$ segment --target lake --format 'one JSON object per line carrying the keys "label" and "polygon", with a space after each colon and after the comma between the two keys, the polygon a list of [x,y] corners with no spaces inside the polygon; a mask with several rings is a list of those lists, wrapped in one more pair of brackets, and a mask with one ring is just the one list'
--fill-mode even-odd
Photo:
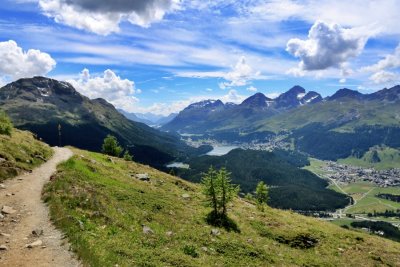
{"label": "lake", "polygon": [[238,148],[237,146],[214,146],[212,150],[205,155],[216,156],[222,156],[228,153],[232,150]]}

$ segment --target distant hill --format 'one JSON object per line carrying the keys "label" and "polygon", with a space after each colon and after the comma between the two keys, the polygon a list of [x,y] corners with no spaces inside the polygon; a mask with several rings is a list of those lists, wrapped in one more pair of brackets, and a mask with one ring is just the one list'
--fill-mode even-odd
{"label": "distant hill", "polygon": [[142,123],[133,122],[122,115],[109,103],[103,99],[95,99],[91,100],[77,92],[69,83],[59,81],[43,77],[36,77],[29,79],[21,79],[7,85],[0,89],[0,105],[9,115],[17,128],[28,130],[32,131],[50,145],[59,145],[58,125],[61,125],[61,145],[70,145],[99,152],[104,138],[108,134],[115,135],[123,146],[129,149],[138,161],[154,166],[159,167],[177,157],[183,157],[195,151],[180,141],[178,137],[154,129]]}
{"label": "distant hill", "polygon": [[[49,206],[52,219],[56,226],[62,230],[70,241],[72,249],[86,266],[216,266],[260,266],[397,266],[400,261],[400,244],[396,242],[368,234],[362,231],[348,230],[327,222],[290,212],[267,207],[264,212],[258,210],[254,202],[243,199],[236,199],[228,208],[229,217],[238,225],[240,233],[210,226],[204,219],[210,208],[204,205],[205,199],[199,186],[139,164],[114,158],[111,162],[107,156],[74,149],[75,156],[58,167],[59,171],[47,185],[43,193],[43,198]],[[141,181],[134,176],[146,172],[150,178],[149,182]]]}
{"label": "distant hill", "polygon": [[206,106],[199,105],[195,110],[189,107],[180,112],[176,118],[161,128],[167,131],[176,131],[186,133],[206,134],[208,137],[231,142],[238,141],[252,141],[263,140],[281,133],[288,136],[287,141],[294,144],[296,148],[318,158],[335,160],[357,154],[363,154],[371,147],[377,145],[385,145],[395,148],[400,148],[400,95],[400,85],[370,94],[365,94],[349,89],[340,89],[333,95],[324,99],[318,93],[311,91],[307,93],[305,89],[299,86],[295,86],[275,99],[270,99],[260,93],[255,94],[244,101],[240,105],[228,106],[221,103],[218,109],[211,109]]}
{"label": "distant hill", "polygon": [[177,114],[176,113],[172,113],[167,116],[150,113],[130,113],[125,111],[121,109],[118,109],[119,112],[129,119],[136,122],[141,122],[147,124],[148,126],[155,127],[159,127],[169,122],[175,118]]}

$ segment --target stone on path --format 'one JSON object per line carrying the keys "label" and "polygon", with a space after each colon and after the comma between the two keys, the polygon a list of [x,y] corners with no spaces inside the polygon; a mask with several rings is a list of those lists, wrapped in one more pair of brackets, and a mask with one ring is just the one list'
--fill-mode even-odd
{"label": "stone on path", "polygon": [[15,210],[11,207],[7,206],[3,206],[1,212],[5,214],[12,214],[16,212],[16,210]]}
{"label": "stone on path", "polygon": [[27,248],[32,248],[40,246],[42,246],[43,242],[40,240],[38,240],[36,241],[26,245]]}
{"label": "stone on path", "polygon": [[5,245],[0,245],[0,250],[8,250],[8,247]]}

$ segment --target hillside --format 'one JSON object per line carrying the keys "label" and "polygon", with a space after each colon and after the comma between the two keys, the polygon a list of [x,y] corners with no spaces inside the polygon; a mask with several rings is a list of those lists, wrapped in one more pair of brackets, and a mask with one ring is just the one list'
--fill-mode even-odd
{"label": "hillside", "polygon": [[[35,139],[34,135],[29,132],[11,128],[11,134],[9,135],[0,133],[0,182],[4,180],[18,175],[25,172],[29,172],[36,167],[49,159],[53,152],[49,146]],[[0,111],[0,126],[2,126],[4,122],[2,118],[6,118],[6,115]]]}
{"label": "hillside", "polygon": [[7,85],[0,89],[0,105],[8,114],[17,128],[32,131],[50,145],[59,145],[59,138],[58,125],[61,125],[61,145],[72,145],[77,147],[94,151],[99,151],[102,143],[107,134],[111,134],[117,137],[119,141],[124,147],[128,148],[138,161],[154,166],[159,167],[175,158],[189,154],[195,150],[187,146],[176,137],[172,135],[158,131],[144,124],[131,121],[122,115],[109,103],[102,99],[96,99],[92,100],[80,94],[68,83],[42,77],[35,77],[30,79],[22,79]]}
{"label": "hillside", "polygon": [[209,166],[213,166],[217,168],[225,167],[231,173],[232,181],[240,186],[242,193],[253,193],[259,181],[264,181],[267,185],[271,187],[270,192],[269,205],[277,208],[297,210],[314,210],[318,211],[327,210],[334,210],[345,207],[351,201],[344,195],[325,188],[329,185],[327,181],[308,171],[298,168],[310,164],[304,155],[297,153],[292,153],[277,150],[272,152],[236,149],[223,156],[202,156],[188,161],[190,169],[175,169],[177,174],[187,180],[195,182],[200,182],[201,178],[201,174],[207,172]]}
{"label": "hillside", "polygon": [[[75,156],[59,167],[59,171],[45,188],[43,198],[49,205],[53,221],[66,235],[70,239],[73,249],[86,264],[94,266],[181,266],[305,266],[377,266],[382,265],[397,266],[400,261],[400,244],[360,232],[347,230],[331,224],[285,211],[268,208],[263,212],[258,211],[252,203],[239,199],[230,206],[229,213],[238,226],[241,232],[228,232],[223,229],[215,230],[204,222],[204,217],[210,210],[204,206],[204,199],[198,186],[139,164],[75,149]],[[150,176],[150,182],[137,180],[134,175],[147,172]]]}

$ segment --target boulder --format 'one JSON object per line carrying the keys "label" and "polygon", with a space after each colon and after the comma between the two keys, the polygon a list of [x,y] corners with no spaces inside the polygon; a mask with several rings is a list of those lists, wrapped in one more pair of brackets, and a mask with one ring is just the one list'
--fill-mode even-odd
{"label": "boulder", "polygon": [[143,173],[141,174],[136,174],[135,176],[138,180],[143,181],[150,181],[150,175],[149,177],[148,173]]}
{"label": "boulder", "polygon": [[190,200],[191,198],[189,194],[185,193],[186,194],[182,194],[182,198],[185,200]]}
{"label": "boulder", "polygon": [[154,231],[149,227],[145,225],[142,225],[143,229],[143,233],[146,234],[154,234]]}
{"label": "boulder", "polygon": [[0,250],[8,250],[8,247],[5,245],[0,245]]}
{"label": "boulder", "polygon": [[214,236],[220,235],[220,231],[219,230],[214,228],[214,229],[211,230],[211,234]]}

